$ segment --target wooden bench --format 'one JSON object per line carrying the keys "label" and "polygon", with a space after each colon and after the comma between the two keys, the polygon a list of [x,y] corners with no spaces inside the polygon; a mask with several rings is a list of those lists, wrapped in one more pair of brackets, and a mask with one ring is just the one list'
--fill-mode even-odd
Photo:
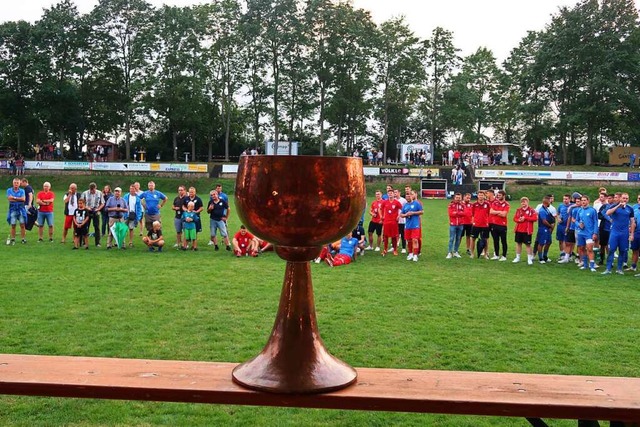
{"label": "wooden bench", "polygon": [[[640,420],[640,378],[631,378],[420,370],[358,368],[358,383],[341,391],[317,395],[280,395],[257,392],[240,387],[231,381],[231,372],[235,364],[227,363],[81,357],[0,354],[0,394],[86,398],[137,400],[337,409],[479,415],[509,417],[526,417],[533,425],[546,425],[539,418],[554,418],[612,421],[612,425],[633,426]],[[583,421],[581,425],[597,425],[596,421]]]}

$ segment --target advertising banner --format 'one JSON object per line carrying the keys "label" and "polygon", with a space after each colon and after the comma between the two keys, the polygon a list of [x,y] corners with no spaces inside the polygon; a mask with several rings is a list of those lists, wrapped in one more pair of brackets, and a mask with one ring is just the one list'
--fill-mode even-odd
{"label": "advertising banner", "polygon": [[25,166],[27,170],[31,169],[38,170],[85,170],[100,171],[123,172],[129,171],[138,172],[178,172],[201,173],[208,173],[208,165],[199,163],[163,163],[129,162],[125,163],[117,162],[82,162],[66,161],[62,162],[50,161],[26,161]]}
{"label": "advertising banner", "polygon": [[413,168],[409,170],[409,175],[411,176],[424,177],[440,177],[440,169],[438,168],[433,168],[426,167],[422,168]]}
{"label": "advertising banner", "polygon": [[387,167],[383,168],[379,168],[379,174],[382,175],[409,175],[409,168]]}
{"label": "advertising banner", "polygon": [[634,165],[637,165],[640,159],[640,147],[613,147],[609,154],[609,165],[628,165],[630,162],[630,157],[632,153],[636,155]]}
{"label": "advertising banner", "polygon": [[277,147],[275,142],[271,141],[265,141],[265,155],[289,155],[289,147],[291,144],[291,155],[298,155],[298,142],[294,142],[282,141],[278,142]]}
{"label": "advertising banner", "polygon": [[559,171],[535,170],[528,171],[517,170],[501,170],[479,169],[474,172],[476,178],[525,179],[560,180],[588,180],[599,181],[603,180],[614,181],[627,181],[628,177],[628,173],[616,172],[591,172]]}

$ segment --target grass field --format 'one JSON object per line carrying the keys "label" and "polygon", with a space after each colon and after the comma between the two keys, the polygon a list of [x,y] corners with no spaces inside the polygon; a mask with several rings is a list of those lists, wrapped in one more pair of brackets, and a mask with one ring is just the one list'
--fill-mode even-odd
{"label": "grass field", "polygon": [[[448,232],[445,201],[424,200],[424,255],[417,264],[403,258],[369,253],[353,265],[331,269],[324,264],[312,266],[319,326],[328,350],[353,366],[625,376],[640,377],[640,356],[637,340],[640,317],[640,280],[631,275],[606,277],[578,270],[574,265],[525,265],[473,259],[445,260]],[[284,262],[271,252],[255,259],[234,257],[224,250],[217,252],[205,245],[209,230],[205,224],[199,252],[169,250],[161,254],[146,252],[141,243],[126,251],[98,249],[71,251],[71,244],[59,244],[62,219],[62,195],[71,179],[67,177],[50,178],[58,199],[55,206],[57,227],[55,243],[36,243],[36,231],[29,232],[27,245],[1,246],[0,259],[4,269],[0,283],[0,352],[9,353],[242,362],[259,353],[272,328],[284,272]],[[2,396],[0,400],[0,425],[120,425],[211,426],[215,425],[350,426],[363,425],[528,426],[524,419],[207,405],[40,398]],[[565,193],[567,188],[519,187],[514,195],[529,194],[536,200],[545,192]],[[179,180],[157,179],[157,187],[172,199]],[[124,186],[131,181],[126,177],[94,178],[100,187],[106,183]],[[204,196],[214,182],[202,179],[187,184],[197,186]],[[84,189],[92,177],[77,177],[79,188]],[[170,225],[163,230],[170,244],[174,241]],[[229,226],[235,232],[240,222],[233,214]],[[509,255],[514,255],[513,233],[510,226]],[[44,178],[30,179],[37,190]],[[7,203],[0,204],[0,215],[6,216]],[[0,233],[8,234],[8,225],[3,220]],[[162,211],[165,219],[172,217],[168,206]],[[554,425],[576,425],[571,421],[558,421]],[[225,190],[232,192],[233,184],[225,180]],[[554,243],[550,257],[556,258],[558,251]],[[9,187],[9,177],[3,177],[4,188]]]}

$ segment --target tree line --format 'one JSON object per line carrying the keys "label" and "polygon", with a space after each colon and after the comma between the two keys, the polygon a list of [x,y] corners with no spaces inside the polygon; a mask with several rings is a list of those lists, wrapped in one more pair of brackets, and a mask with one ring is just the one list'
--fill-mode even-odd
{"label": "tree line", "polygon": [[302,154],[343,154],[369,147],[384,151],[384,158],[396,159],[398,143],[431,143],[436,157],[443,148],[463,143],[509,142],[534,150],[555,149],[560,162],[571,164],[601,162],[612,145],[640,145],[640,20],[633,0],[583,0],[571,7],[560,7],[543,30],[529,31],[501,65],[487,46],[461,58],[450,31],[437,27],[426,40],[416,36],[401,16],[376,25],[367,10],[354,8],[349,1],[313,0],[216,0],[198,6],[155,8],[142,0],[102,0],[88,14],[80,14],[71,0],[64,0],[44,11],[38,22],[5,22],[0,25],[0,144],[25,152],[36,143],[54,142],[66,148],[71,157],[80,154],[86,142],[101,137],[117,138],[127,160],[136,146],[175,160],[186,150],[196,160],[230,159],[248,147],[259,147],[267,140],[299,141]]}

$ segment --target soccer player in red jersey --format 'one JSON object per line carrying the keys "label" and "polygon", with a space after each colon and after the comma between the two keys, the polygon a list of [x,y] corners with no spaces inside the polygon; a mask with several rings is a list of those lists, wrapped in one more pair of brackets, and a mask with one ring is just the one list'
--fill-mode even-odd
{"label": "soccer player in red jersey", "polygon": [[371,216],[370,222],[368,226],[368,236],[369,246],[365,249],[369,250],[373,250],[373,233],[375,232],[377,235],[377,244],[375,247],[375,251],[380,251],[381,242],[382,226],[382,215],[381,210],[382,206],[385,201],[382,198],[382,191],[375,191],[375,199],[371,204],[369,212]]}
{"label": "soccer player in red jersey", "polygon": [[[507,247],[507,218],[510,207],[509,203],[506,200],[506,193],[504,190],[500,190],[497,195],[496,198],[491,205],[489,220],[494,246],[494,256],[490,259],[502,261],[506,261]],[[500,243],[502,243],[502,252],[500,257]]]}
{"label": "soccer player in red jersey", "polygon": [[516,224],[515,231],[516,253],[513,263],[518,263],[520,260],[522,249],[522,244],[525,245],[527,253],[527,261],[528,265],[533,265],[533,253],[531,245],[534,224],[538,218],[537,212],[529,206],[529,199],[525,197],[520,198],[521,206],[515,212],[513,219]]}
{"label": "soccer player in red jersey", "polygon": [[247,231],[244,225],[240,225],[240,229],[234,236],[232,242],[234,252],[237,257],[245,256],[250,255],[256,257],[258,253],[257,246],[257,241],[254,235]]}
{"label": "soccer player in red jersey", "polygon": [[464,207],[464,215],[462,219],[463,230],[462,233],[462,237],[465,237],[466,251],[466,255],[471,255],[472,249],[471,242],[472,220],[473,215],[472,211],[471,194],[466,192],[463,196],[462,203]]}
{"label": "soccer player in red jersey", "polygon": [[394,256],[399,254],[397,250],[399,233],[398,224],[398,220],[399,214],[402,210],[402,203],[395,198],[393,190],[387,192],[388,199],[384,201],[381,211],[382,215],[383,235],[383,240],[384,248],[381,255],[385,256],[388,250],[389,237],[391,239]]}
{"label": "soccer player in red jersey", "polygon": [[486,192],[482,191],[478,191],[478,201],[472,205],[473,224],[472,229],[471,257],[473,258],[476,245],[476,241],[479,237],[478,248],[478,257],[483,256],[488,259],[487,250],[487,240],[490,232],[489,223],[490,204],[486,199]]}

